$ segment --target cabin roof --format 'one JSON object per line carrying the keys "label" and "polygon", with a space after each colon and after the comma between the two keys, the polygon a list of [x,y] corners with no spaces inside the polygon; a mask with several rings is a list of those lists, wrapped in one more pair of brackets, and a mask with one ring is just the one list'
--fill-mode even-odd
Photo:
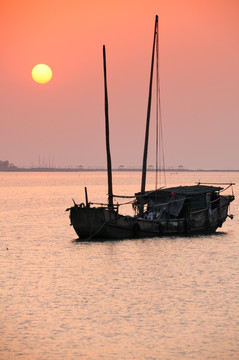
{"label": "cabin roof", "polygon": [[[219,187],[203,185],[194,185],[192,186],[181,186],[166,188],[159,189],[154,191],[146,191],[145,194],[147,196],[152,196],[156,193],[170,193],[174,192],[176,194],[182,195],[187,197],[188,196],[195,196],[222,190],[224,188]],[[136,196],[141,194],[137,193]]]}
{"label": "cabin roof", "polygon": [[196,195],[208,193],[212,193],[213,192],[222,190],[224,188],[219,187],[202,185],[194,185],[192,186],[181,186],[162,189],[162,191],[171,192],[172,192],[183,195]]}

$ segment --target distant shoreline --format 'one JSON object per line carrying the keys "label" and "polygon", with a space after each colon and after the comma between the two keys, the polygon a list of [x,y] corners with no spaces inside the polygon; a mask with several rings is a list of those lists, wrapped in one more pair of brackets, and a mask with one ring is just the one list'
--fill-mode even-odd
{"label": "distant shoreline", "polygon": [[[95,171],[100,172],[100,171],[105,172],[108,170],[104,168],[16,168],[14,169],[0,169],[0,172],[12,172],[10,173],[17,172],[97,172]],[[199,169],[193,170],[195,169],[165,169],[165,172],[173,173],[190,172],[239,172],[239,170],[235,170],[227,169],[229,170],[212,169],[208,170],[204,169]],[[111,170],[114,172],[140,172],[143,170],[139,168],[116,168]],[[155,169],[147,169],[148,172],[155,172]],[[164,172],[164,170],[158,170],[158,172]]]}

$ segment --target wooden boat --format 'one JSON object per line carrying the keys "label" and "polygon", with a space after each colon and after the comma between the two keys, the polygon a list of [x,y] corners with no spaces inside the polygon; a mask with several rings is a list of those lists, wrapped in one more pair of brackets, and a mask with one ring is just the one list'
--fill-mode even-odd
{"label": "wooden boat", "polygon": [[[157,237],[169,235],[174,236],[185,234],[192,234],[213,232],[224,223],[227,217],[233,218],[233,216],[228,214],[229,205],[234,200],[233,189],[231,195],[224,195],[220,194],[226,189],[216,184],[200,184],[189,186],[180,186],[168,188],[162,188],[145,192],[147,161],[148,144],[152,90],[152,84],[154,64],[155,50],[158,33],[158,16],[156,16],[154,31],[154,36],[150,80],[144,150],[142,172],[141,191],[135,194],[132,204],[135,211],[135,216],[127,216],[119,214],[119,205],[114,204],[114,197],[112,187],[112,177],[109,135],[108,102],[106,71],[106,63],[105,46],[103,46],[104,79],[105,91],[105,118],[106,140],[107,163],[108,177],[108,204],[97,206],[88,201],[87,189],[85,187],[85,203],[77,204],[67,209],[70,213],[70,218],[71,224],[79,238],[91,241],[98,239],[106,240],[109,239],[123,239],[153,237]],[[227,188],[232,187],[233,183],[227,184]]]}

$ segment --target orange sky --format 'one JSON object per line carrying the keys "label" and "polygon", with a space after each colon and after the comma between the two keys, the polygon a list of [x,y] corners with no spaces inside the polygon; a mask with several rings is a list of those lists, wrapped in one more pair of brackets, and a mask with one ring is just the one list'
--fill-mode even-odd
{"label": "orange sky", "polygon": [[[39,166],[39,159],[47,165],[54,160],[54,166],[104,166],[106,162],[104,135],[104,114],[102,44],[106,44],[108,79],[112,166],[142,166],[142,160],[153,31],[155,14],[159,14],[161,101],[162,109],[166,166],[182,166],[195,169],[202,168],[239,169],[238,153],[239,115],[239,0],[144,0],[140,1],[52,0],[1,0],[0,29],[1,48],[0,69],[1,74],[0,97],[1,138],[0,147],[0,160],[8,160],[19,166]],[[52,68],[53,77],[50,83],[42,85],[35,83],[31,77],[31,69],[38,63],[46,63]],[[152,135],[148,164],[155,164],[153,139],[154,123],[152,118]]]}

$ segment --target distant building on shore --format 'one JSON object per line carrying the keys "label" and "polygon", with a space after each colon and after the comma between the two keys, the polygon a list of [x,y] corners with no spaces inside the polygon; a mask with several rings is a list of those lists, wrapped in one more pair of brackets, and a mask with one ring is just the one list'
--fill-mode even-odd
{"label": "distant building on shore", "polygon": [[16,167],[13,163],[9,163],[9,161],[0,161],[0,170],[6,170],[17,169],[17,165]]}

